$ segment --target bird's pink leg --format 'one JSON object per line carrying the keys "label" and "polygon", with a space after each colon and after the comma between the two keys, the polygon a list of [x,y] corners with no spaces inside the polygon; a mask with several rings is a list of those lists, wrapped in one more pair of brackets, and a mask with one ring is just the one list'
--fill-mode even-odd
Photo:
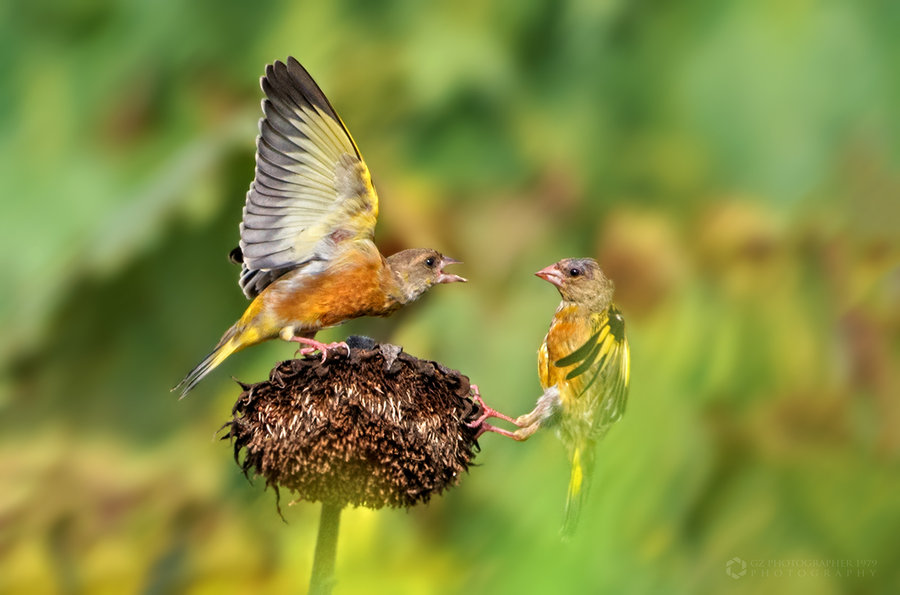
{"label": "bird's pink leg", "polygon": [[516,420],[506,415],[487,406],[481,397],[477,385],[471,384],[472,395],[475,401],[479,404],[482,409],[482,414],[478,419],[468,423],[467,425],[473,428],[482,426],[486,420],[493,417],[501,419],[517,425]]}
{"label": "bird's pink leg", "polygon": [[[492,425],[483,421],[477,425],[478,431],[474,438],[477,439],[486,432],[493,432],[518,441],[525,441],[531,434],[525,435],[516,432],[512,432]],[[475,427],[471,424],[468,425]]]}
{"label": "bird's pink leg", "polygon": [[350,349],[346,342],[334,342],[329,344],[325,344],[310,338],[299,336],[292,336],[290,341],[307,345],[307,347],[300,348],[295,355],[298,354],[304,356],[309,355],[317,351],[321,353],[322,357],[321,361],[324,362],[327,358],[328,350],[332,350],[338,348],[343,348],[347,350],[347,354],[350,355]]}

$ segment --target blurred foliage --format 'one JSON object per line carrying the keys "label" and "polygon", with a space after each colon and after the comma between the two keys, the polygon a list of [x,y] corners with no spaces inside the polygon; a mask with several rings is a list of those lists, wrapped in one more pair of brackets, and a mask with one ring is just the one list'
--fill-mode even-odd
{"label": "blurred foliage", "polygon": [[[430,245],[462,260],[469,285],[443,287],[392,319],[357,321],[322,334],[326,340],[362,332],[462,370],[480,385],[487,402],[514,415],[529,409],[538,392],[534,355],[559,298],[530,273],[564,256],[595,255],[615,280],[633,348],[633,386],[628,413],[599,447],[597,478],[575,541],[558,542],[567,471],[562,449],[550,433],[520,445],[492,435],[460,488],[412,512],[347,510],[339,545],[337,593],[585,592],[646,593],[890,593],[900,584],[900,464],[900,68],[900,3],[831,0],[642,2],[636,1],[282,2],[39,0],[0,5],[0,210],[4,289],[0,294],[0,593],[275,593],[304,590],[310,569],[318,506],[298,503],[279,520],[272,494],[246,482],[216,434],[239,390],[229,377],[257,380],[294,348],[272,342],[233,357],[181,403],[167,390],[207,351],[245,306],[226,255],[237,240],[237,225],[251,172],[263,65],[293,54],[310,69],[351,129],[373,172],[383,203],[377,238],[384,251]],[[775,563],[874,560],[864,577],[811,570],[775,575]],[[734,580],[724,570],[735,555],[751,563],[748,575]]]}

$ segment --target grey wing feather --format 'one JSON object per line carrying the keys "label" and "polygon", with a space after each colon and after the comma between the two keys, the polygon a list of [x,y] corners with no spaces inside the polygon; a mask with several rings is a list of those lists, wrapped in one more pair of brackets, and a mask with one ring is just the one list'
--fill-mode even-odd
{"label": "grey wing feather", "polygon": [[[319,268],[305,266],[314,261],[327,261],[335,254],[337,247],[334,238],[352,239],[371,238],[377,214],[377,198],[370,182],[368,171],[355,144],[327,99],[308,73],[295,59],[289,57],[286,63],[277,61],[267,67],[260,84],[266,96],[262,103],[264,117],[260,120],[257,144],[255,177],[247,194],[240,229],[240,242],[242,269],[238,284],[250,300],[285,272],[302,267],[308,268],[311,273]],[[340,229],[343,233],[331,235]]]}

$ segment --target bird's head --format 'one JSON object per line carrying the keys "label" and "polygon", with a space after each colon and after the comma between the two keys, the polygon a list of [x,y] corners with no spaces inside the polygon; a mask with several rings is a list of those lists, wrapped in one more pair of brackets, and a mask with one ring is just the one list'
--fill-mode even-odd
{"label": "bird's head", "polygon": [[400,282],[401,289],[404,295],[404,304],[415,300],[423,293],[436,284],[459,282],[466,282],[466,278],[453,274],[447,274],[442,269],[447,265],[460,263],[459,261],[443,255],[435,250],[429,249],[408,249],[394,254],[387,258],[388,265]]}
{"label": "bird's head", "polygon": [[537,272],[535,275],[555,285],[563,299],[570,302],[601,307],[611,301],[613,292],[613,282],[605,276],[597,262],[590,258],[566,258]]}

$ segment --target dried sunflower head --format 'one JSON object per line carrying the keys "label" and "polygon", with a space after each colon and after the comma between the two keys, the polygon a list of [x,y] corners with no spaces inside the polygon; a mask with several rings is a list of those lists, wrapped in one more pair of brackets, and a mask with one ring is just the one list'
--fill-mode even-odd
{"label": "dried sunflower head", "polygon": [[413,506],[458,483],[475,454],[477,429],[466,425],[480,415],[480,408],[471,401],[469,378],[434,362],[420,360],[401,351],[400,347],[359,340],[351,342],[349,356],[340,350],[331,351],[324,363],[318,357],[285,361],[272,370],[268,381],[246,386],[235,405],[225,438],[233,440],[235,456],[246,475],[252,472],[265,478],[268,486],[283,487],[295,493],[297,499],[376,508]]}

